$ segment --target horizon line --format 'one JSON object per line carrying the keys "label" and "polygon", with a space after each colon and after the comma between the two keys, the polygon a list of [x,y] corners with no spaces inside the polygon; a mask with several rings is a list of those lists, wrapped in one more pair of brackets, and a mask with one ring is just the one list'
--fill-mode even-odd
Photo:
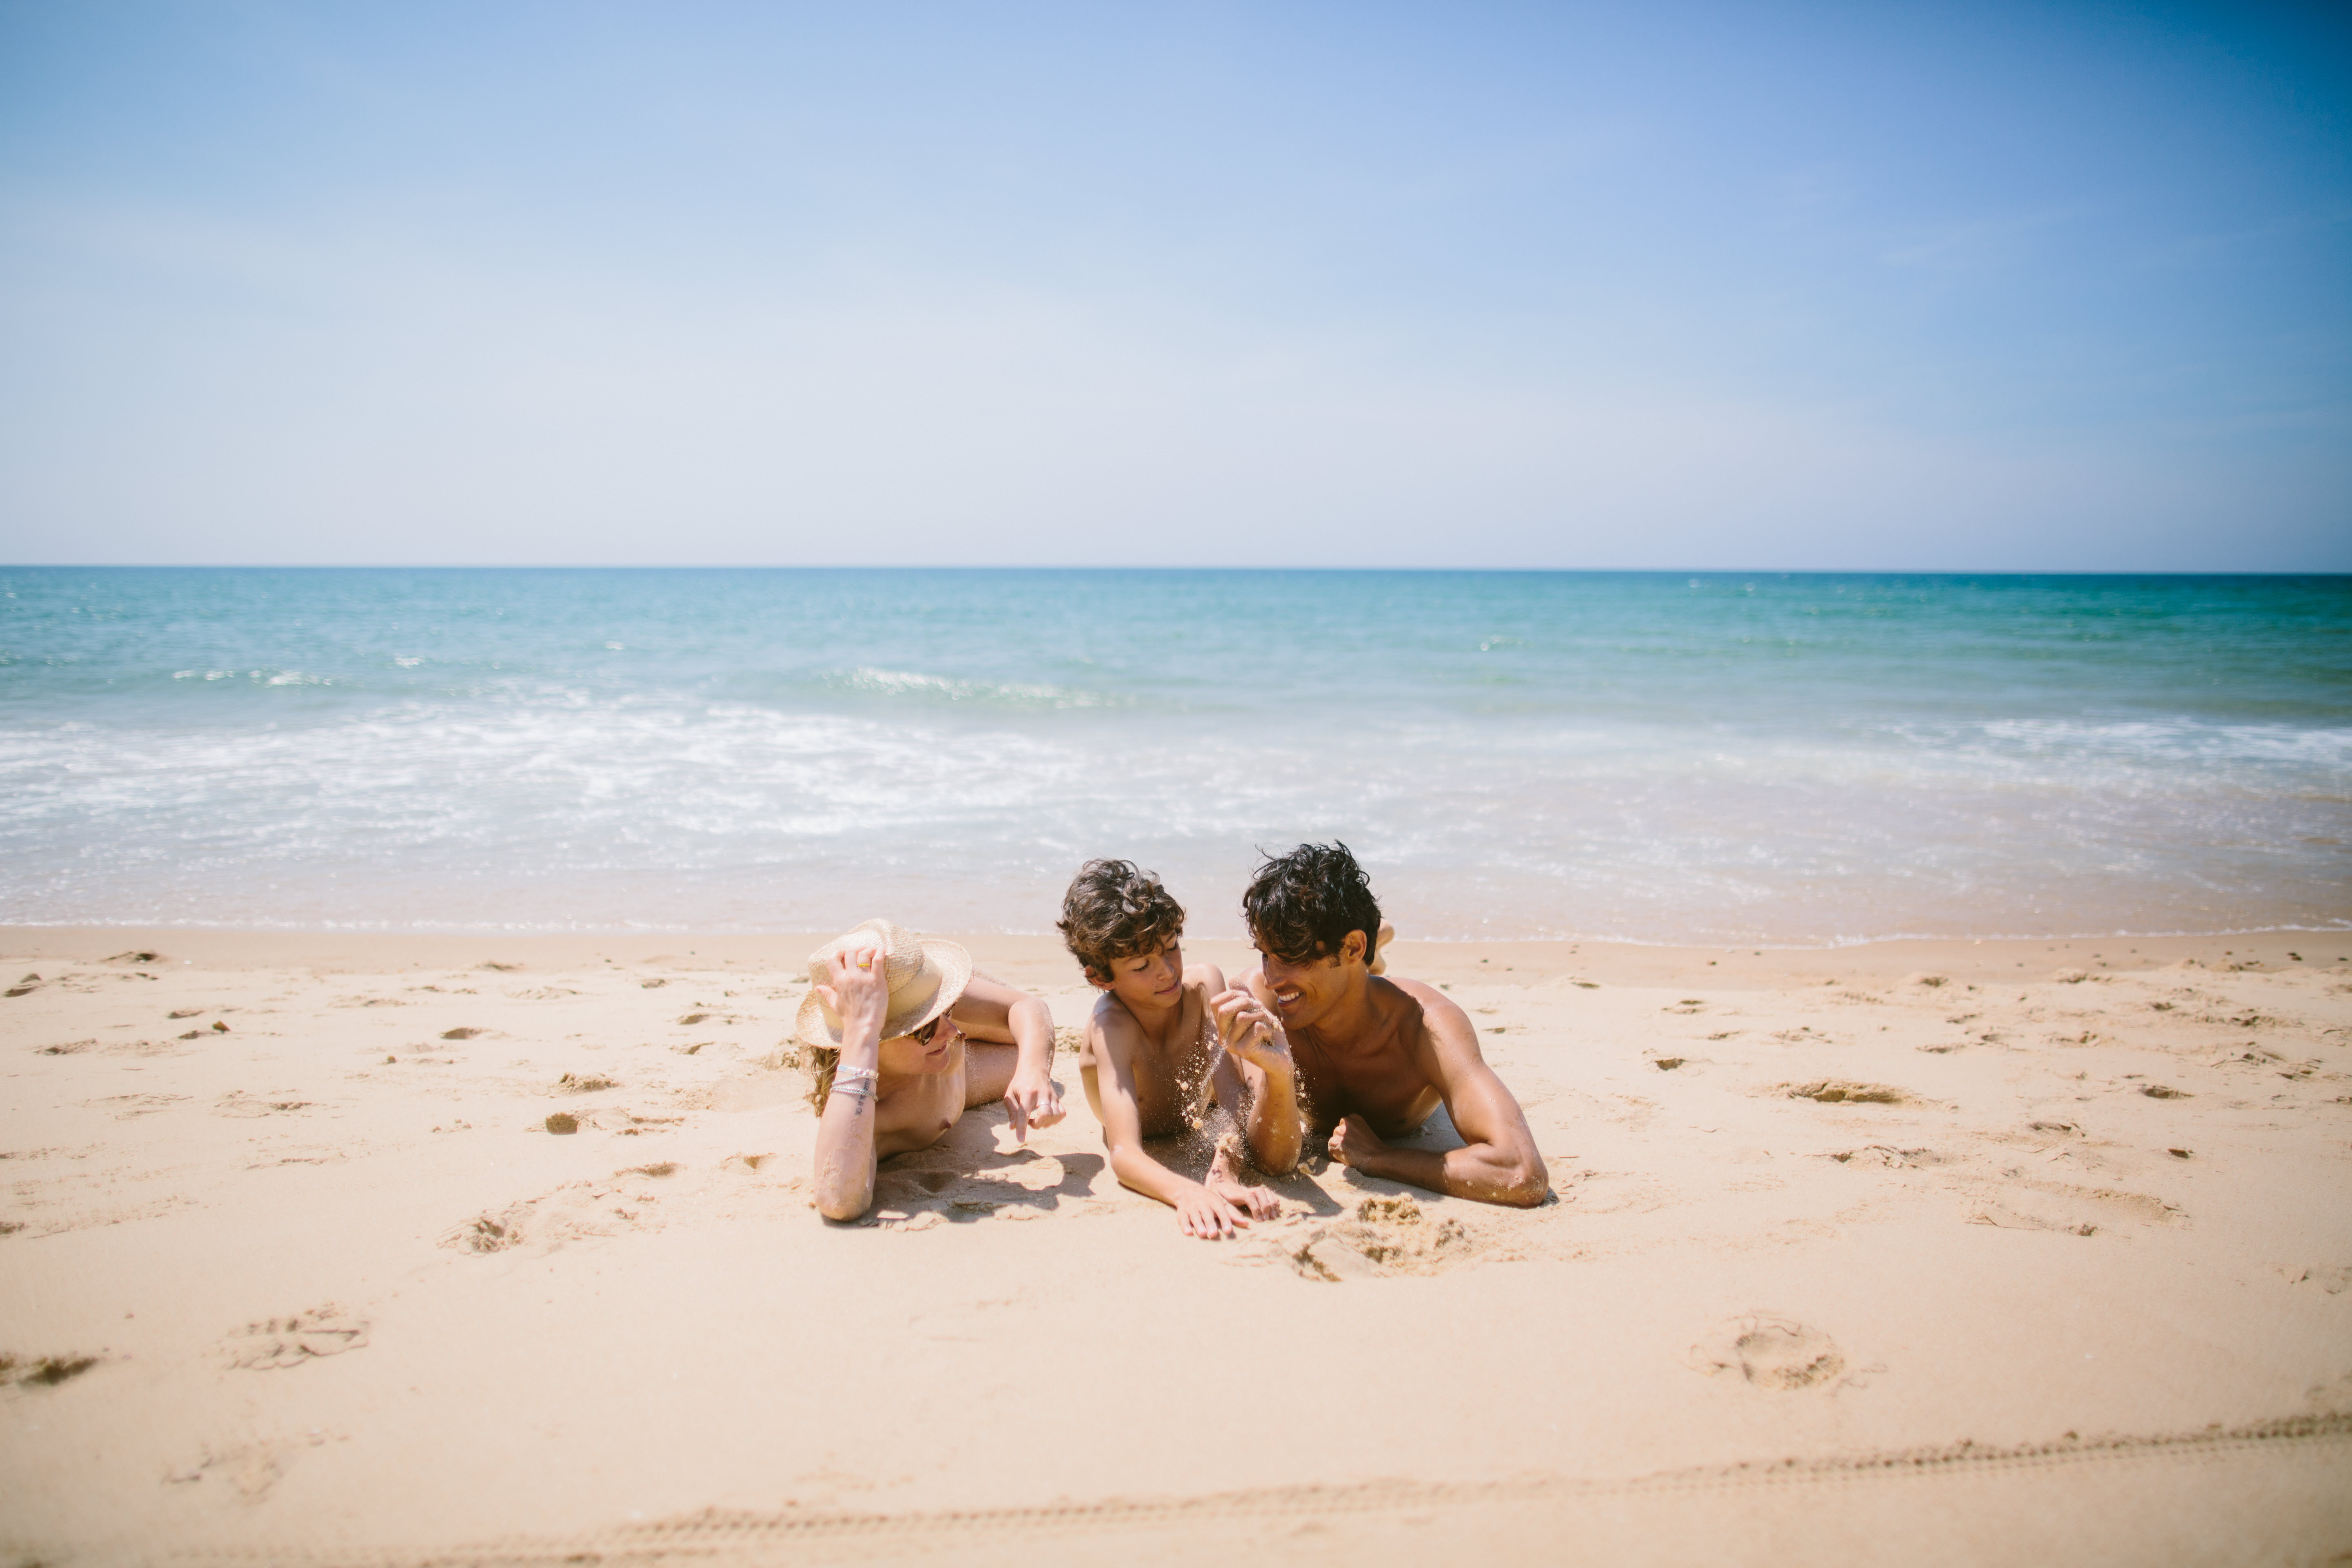
{"label": "horizon line", "polygon": [[1280,563],[929,563],[912,566],[852,563],[406,562],[329,563],[312,562],[0,562],[0,571],[528,571],[1027,572],[1268,573],[1645,575],[1666,576],[1924,576],[2267,578],[2352,576],[2352,568],[2208,568],[1869,566],[1571,566]]}

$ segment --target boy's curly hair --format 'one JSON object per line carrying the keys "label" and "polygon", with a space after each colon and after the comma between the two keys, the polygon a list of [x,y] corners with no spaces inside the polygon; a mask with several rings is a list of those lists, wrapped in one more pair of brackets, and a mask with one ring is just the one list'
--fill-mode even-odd
{"label": "boy's curly hair", "polygon": [[1335,840],[1331,845],[1303,844],[1284,855],[1263,860],[1244,896],[1243,910],[1249,931],[1262,950],[1288,963],[1303,963],[1336,956],[1351,930],[1363,932],[1367,963],[1373,959],[1382,917],[1365,874],[1345,844]]}
{"label": "boy's curly hair", "polygon": [[1113,960],[1152,952],[1181,933],[1186,914],[1154,875],[1124,859],[1097,859],[1087,862],[1066,893],[1062,917],[1056,923],[1067,948],[1092,978],[1109,980]]}

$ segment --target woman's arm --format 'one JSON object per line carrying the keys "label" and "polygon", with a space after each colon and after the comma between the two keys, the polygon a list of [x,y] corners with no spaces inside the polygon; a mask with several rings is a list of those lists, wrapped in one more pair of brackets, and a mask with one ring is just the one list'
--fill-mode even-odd
{"label": "woman's arm", "polygon": [[872,1204],[876,1165],[875,1137],[877,1105],[877,1074],[881,1031],[888,999],[887,978],[877,949],[835,952],[829,962],[829,983],[817,988],[844,1022],[839,1063],[819,1122],[814,1163],[815,1203],[827,1219],[845,1221],[860,1217]]}
{"label": "woman's arm", "polygon": [[1065,1118],[1058,1088],[1050,1078],[1055,1032],[1050,1012],[1042,999],[976,973],[950,1011],[961,1029],[972,1040],[1013,1044],[1016,1048],[1016,1067],[1002,1096],[1016,1134],[1024,1143],[1030,1127],[1050,1127]]}

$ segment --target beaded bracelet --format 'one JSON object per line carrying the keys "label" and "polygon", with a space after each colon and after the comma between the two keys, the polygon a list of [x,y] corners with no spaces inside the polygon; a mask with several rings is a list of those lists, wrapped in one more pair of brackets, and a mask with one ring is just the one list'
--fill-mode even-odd
{"label": "beaded bracelet", "polygon": [[841,1065],[835,1068],[830,1092],[870,1099],[876,1097],[878,1074],[876,1069]]}

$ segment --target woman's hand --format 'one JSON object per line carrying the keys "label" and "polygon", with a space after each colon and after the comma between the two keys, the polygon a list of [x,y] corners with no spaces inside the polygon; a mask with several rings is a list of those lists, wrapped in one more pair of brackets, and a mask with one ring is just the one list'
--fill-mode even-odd
{"label": "woman's hand", "polygon": [[1045,1069],[1032,1070],[1017,1069],[1003,1098],[1018,1141],[1025,1143],[1029,1129],[1050,1127],[1066,1118],[1059,1089]]}
{"label": "woman's hand", "polygon": [[1240,988],[1230,988],[1211,1000],[1220,1039],[1227,1052],[1271,1075],[1287,1077],[1294,1069],[1286,1035],[1277,1016],[1251,993]]}
{"label": "woman's hand", "polygon": [[887,1014],[888,984],[879,947],[837,950],[828,959],[829,983],[815,987],[822,998],[842,1018],[843,1049],[877,1047]]}

